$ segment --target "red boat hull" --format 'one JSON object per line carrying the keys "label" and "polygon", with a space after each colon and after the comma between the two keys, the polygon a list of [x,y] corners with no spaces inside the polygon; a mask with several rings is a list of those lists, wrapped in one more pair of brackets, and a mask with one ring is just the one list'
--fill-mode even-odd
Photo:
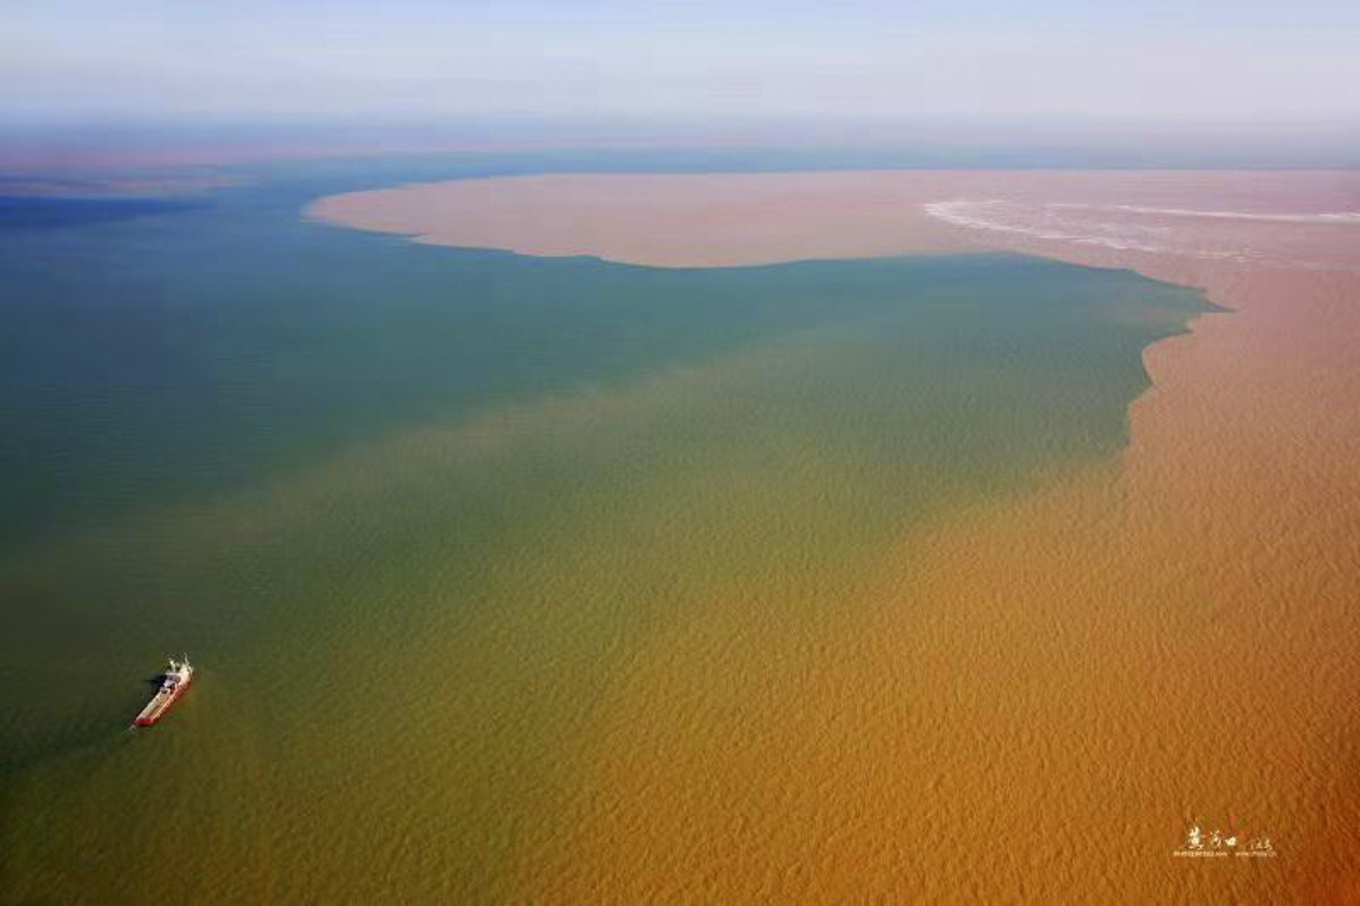
{"label": "red boat hull", "polygon": [[134,721],[135,727],[148,727],[153,726],[163,718],[177,702],[193,681],[192,672],[187,679],[179,684],[171,695],[164,707],[159,710],[154,716],[147,718],[139,718]]}

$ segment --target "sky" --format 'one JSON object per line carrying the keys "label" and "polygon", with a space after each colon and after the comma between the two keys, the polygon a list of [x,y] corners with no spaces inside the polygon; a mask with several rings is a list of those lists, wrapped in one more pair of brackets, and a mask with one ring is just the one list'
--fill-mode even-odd
{"label": "sky", "polygon": [[300,117],[421,122],[476,117],[615,118],[731,121],[790,118],[890,121],[924,117],[967,121],[1083,118],[1162,123],[1360,123],[1360,2],[1222,0],[1117,2],[1113,0],[930,0],[651,2],[544,0],[331,2],[160,0],[18,0],[0,5],[0,120],[117,121],[287,120]]}

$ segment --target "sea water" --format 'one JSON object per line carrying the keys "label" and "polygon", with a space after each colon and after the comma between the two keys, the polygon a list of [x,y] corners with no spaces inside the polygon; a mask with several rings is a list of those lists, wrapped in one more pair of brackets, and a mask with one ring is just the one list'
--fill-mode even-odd
{"label": "sea water", "polygon": [[[857,566],[933,513],[1018,490],[1048,473],[1114,456],[1125,440],[1127,406],[1147,385],[1140,352],[1203,308],[1196,294],[1132,276],[1000,254],[803,263],[748,268],[671,270],[428,246],[303,221],[300,210],[317,195],[430,175],[401,163],[254,171],[241,186],[170,200],[9,199],[0,206],[0,883],[5,900],[155,901],[172,894],[219,900],[497,899],[508,894],[512,868],[569,830],[555,806],[584,782],[594,719],[649,642],[736,608],[760,608],[772,626],[835,620]],[[164,658],[184,651],[198,667],[194,687],[154,731],[127,730]]]}

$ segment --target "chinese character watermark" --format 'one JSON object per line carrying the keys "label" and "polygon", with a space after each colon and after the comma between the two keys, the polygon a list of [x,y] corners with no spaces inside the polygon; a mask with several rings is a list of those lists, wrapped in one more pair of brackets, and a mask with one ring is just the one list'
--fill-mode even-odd
{"label": "chinese character watermark", "polygon": [[1171,853],[1174,857],[1185,858],[1269,858],[1278,855],[1269,836],[1262,834],[1253,836],[1243,833],[1226,833],[1217,828],[1207,832],[1198,824],[1194,824],[1187,830],[1183,847]]}

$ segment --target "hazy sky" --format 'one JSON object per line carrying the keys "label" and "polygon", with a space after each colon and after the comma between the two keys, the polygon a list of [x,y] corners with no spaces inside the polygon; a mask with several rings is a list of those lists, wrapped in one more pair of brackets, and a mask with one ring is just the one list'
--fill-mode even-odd
{"label": "hazy sky", "polygon": [[0,117],[145,118],[335,116],[378,114],[408,120],[476,115],[679,117],[1093,117],[1171,122],[1209,118],[1232,121],[1360,120],[1360,0],[1273,2],[1226,0],[1119,2],[1115,0],[931,0],[927,2],[728,0],[724,2],[632,2],[555,0],[327,2],[164,0],[33,0],[0,7]]}

